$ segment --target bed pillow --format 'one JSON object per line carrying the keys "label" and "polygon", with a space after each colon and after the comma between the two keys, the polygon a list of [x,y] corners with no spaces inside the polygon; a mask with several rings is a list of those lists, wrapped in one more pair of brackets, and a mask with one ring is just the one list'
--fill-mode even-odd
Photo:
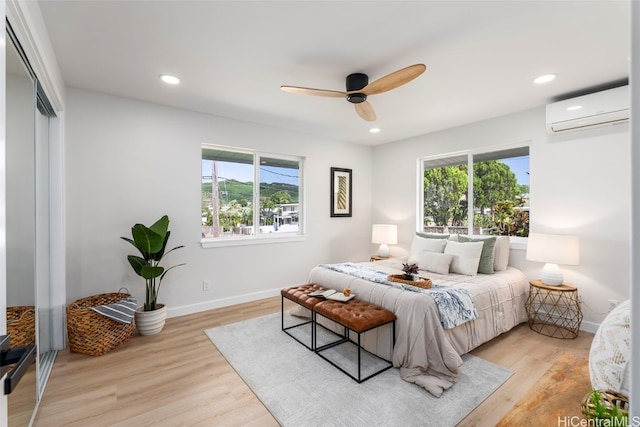
{"label": "bed pillow", "polygon": [[477,273],[483,246],[483,242],[472,242],[462,243],[449,241],[446,246],[443,253],[453,255],[453,259],[450,268],[450,272],[467,275],[476,275]]}
{"label": "bed pillow", "polygon": [[453,255],[448,254],[425,251],[424,250],[420,256],[418,265],[420,269],[425,270],[436,273],[445,275],[449,273],[451,263],[453,259]]}
{"label": "bed pillow", "polygon": [[510,252],[510,240],[508,236],[501,236],[497,238],[496,242],[494,260],[494,271],[502,271],[506,270],[509,262]]}
{"label": "bed pillow", "polygon": [[411,245],[410,254],[407,260],[408,264],[414,263],[418,264],[420,256],[423,251],[442,253],[447,243],[447,239],[433,239],[425,238],[415,235]]}
{"label": "bed pillow", "polygon": [[444,239],[448,239],[450,236],[450,234],[435,233],[423,232],[416,232],[416,236],[417,235],[424,238]]}
{"label": "bed pillow", "polygon": [[494,274],[494,261],[497,236],[483,237],[471,237],[464,235],[459,235],[459,242],[465,243],[468,242],[483,242],[483,246],[477,272],[483,274]]}

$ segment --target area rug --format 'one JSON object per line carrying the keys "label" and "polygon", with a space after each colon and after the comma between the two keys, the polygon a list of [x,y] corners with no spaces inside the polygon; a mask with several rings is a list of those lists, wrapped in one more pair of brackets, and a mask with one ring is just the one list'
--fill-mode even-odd
{"label": "area rug", "polygon": [[[422,388],[402,380],[396,367],[359,384],[281,331],[280,312],[269,315],[211,329],[204,332],[279,423],[283,426],[436,426],[441,427],[454,426],[497,389],[511,376],[512,372],[471,355],[463,356],[464,363],[459,381],[439,398],[435,398]],[[348,343],[334,348],[337,354],[331,357],[343,358],[340,363],[349,363],[352,349]],[[370,368],[378,360],[372,357],[363,359],[363,366]],[[309,327],[294,328],[302,336],[308,337]],[[332,338],[328,333],[319,334],[320,343]],[[288,318],[285,325],[296,321]]]}
{"label": "area rug", "polygon": [[558,359],[501,421],[498,425],[499,427],[533,425],[544,426],[573,425],[571,419],[574,423],[584,418],[581,411],[581,400],[591,389],[588,361],[586,358],[576,356],[570,353],[563,353]]}

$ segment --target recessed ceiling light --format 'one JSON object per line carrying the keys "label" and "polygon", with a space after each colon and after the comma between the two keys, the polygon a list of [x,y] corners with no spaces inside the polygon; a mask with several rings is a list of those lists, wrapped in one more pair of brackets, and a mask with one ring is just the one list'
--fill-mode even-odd
{"label": "recessed ceiling light", "polygon": [[179,78],[172,75],[164,74],[163,74],[159,76],[162,81],[169,84],[175,85],[180,83],[180,79]]}
{"label": "recessed ceiling light", "polygon": [[582,106],[578,105],[573,105],[575,106],[568,107],[567,110],[570,111],[577,110],[582,108]]}
{"label": "recessed ceiling light", "polygon": [[372,133],[376,133],[380,132],[380,129],[378,128],[373,128],[369,129],[369,132]]}
{"label": "recessed ceiling light", "polygon": [[557,74],[545,74],[547,75],[542,75],[538,77],[534,80],[534,83],[539,84],[547,83],[553,80],[557,77]]}

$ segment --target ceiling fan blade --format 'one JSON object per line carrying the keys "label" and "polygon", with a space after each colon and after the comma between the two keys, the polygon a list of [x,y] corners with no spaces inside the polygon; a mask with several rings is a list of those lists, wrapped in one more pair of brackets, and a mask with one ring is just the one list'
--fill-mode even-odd
{"label": "ceiling fan blade", "polygon": [[372,106],[368,101],[365,101],[360,103],[354,104],[356,111],[361,118],[367,121],[376,121],[376,115]]}
{"label": "ceiling fan blade", "polygon": [[367,95],[379,94],[396,88],[414,79],[420,75],[426,70],[426,66],[423,64],[415,64],[389,74],[369,84],[359,91]]}
{"label": "ceiling fan blade", "polygon": [[346,97],[346,92],[329,90],[316,89],[300,87],[290,86],[281,86],[281,89],[286,92],[297,94],[310,95],[316,96],[331,97]]}

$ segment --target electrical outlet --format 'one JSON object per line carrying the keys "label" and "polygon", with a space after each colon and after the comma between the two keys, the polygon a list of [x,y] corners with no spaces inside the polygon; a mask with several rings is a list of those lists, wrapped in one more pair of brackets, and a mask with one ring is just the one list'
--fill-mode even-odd
{"label": "electrical outlet", "polygon": [[202,283],[202,290],[204,291],[208,291],[210,290],[211,282],[208,280],[204,280]]}
{"label": "electrical outlet", "polygon": [[619,303],[619,301],[610,299],[609,301],[608,299],[609,305],[609,307],[608,312],[610,313]]}

